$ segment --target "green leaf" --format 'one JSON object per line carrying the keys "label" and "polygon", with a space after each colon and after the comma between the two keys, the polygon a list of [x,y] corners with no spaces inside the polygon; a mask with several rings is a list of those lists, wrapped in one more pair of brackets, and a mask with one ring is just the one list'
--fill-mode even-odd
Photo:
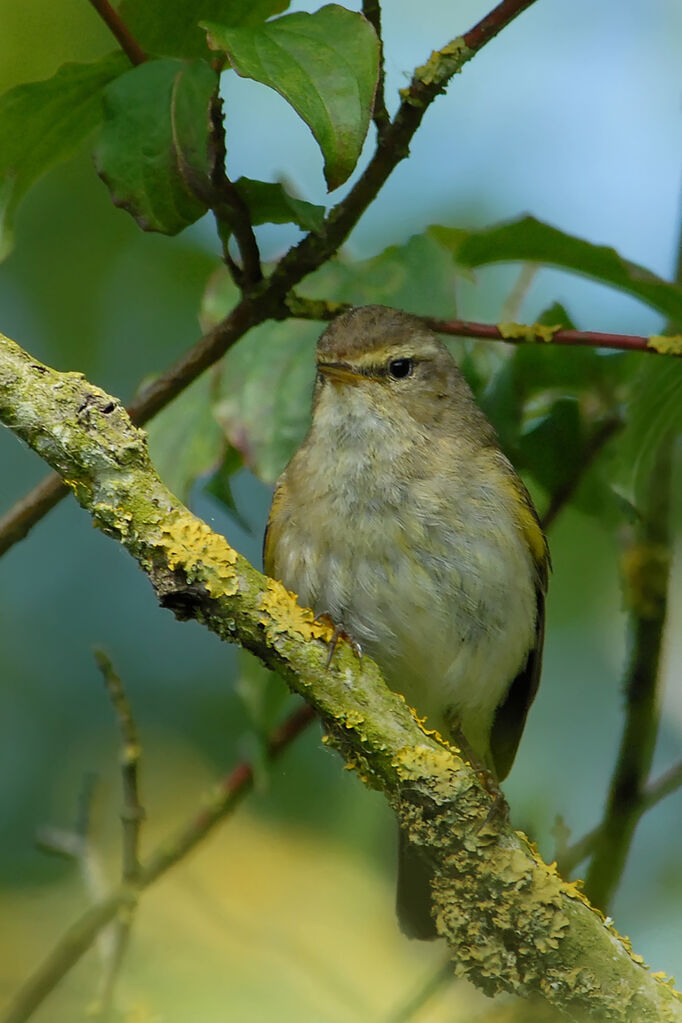
{"label": "green leaf", "polygon": [[536,322],[543,325],[550,326],[561,324],[563,329],[576,329],[575,324],[564,305],[558,302],[553,302],[550,306],[545,309],[537,318]]}
{"label": "green leaf", "polygon": [[216,375],[221,371],[219,366],[211,371],[205,373],[182,392],[170,406],[160,412],[147,427],[151,456],[160,475],[166,484],[183,502],[187,503],[192,486],[197,478],[214,469],[221,463],[226,447],[225,436],[211,409],[216,389]]}
{"label": "green leaf", "polygon": [[102,118],[101,94],[103,89],[129,66],[127,59],[117,52],[90,64],[66,64],[47,80],[19,85],[0,97],[0,260],[10,253],[13,243],[13,221],[18,204],[34,181],[52,166],[68,157]]}
{"label": "green leaf", "polygon": [[682,322],[682,288],[664,280],[646,269],[622,258],[613,248],[596,245],[563,232],[530,216],[505,223],[479,231],[471,231],[435,226],[428,229],[438,241],[449,249],[458,264],[468,268],[501,262],[527,261],[546,264],[566,269],[610,285],[630,294],[664,314],[675,323]]}
{"label": "green leaf", "polygon": [[403,246],[394,245],[368,260],[353,262],[339,257],[307,277],[302,290],[311,298],[329,298],[358,305],[378,303],[396,307],[416,314],[447,318],[455,315],[455,289],[456,273],[449,255],[427,234],[411,236]]}
{"label": "green leaf", "polygon": [[215,407],[215,413],[230,443],[241,455],[245,465],[267,483],[274,482],[305,435],[310,419],[310,402],[315,373],[314,348],[320,330],[317,324],[290,321],[282,323],[268,323],[254,329],[228,352],[225,358],[221,395]]}
{"label": "green leaf", "polygon": [[296,198],[290,195],[281,184],[265,182],[242,177],[235,182],[235,186],[248,207],[252,224],[277,223],[293,223],[307,231],[319,232],[322,226],[326,208]]}
{"label": "green leaf", "polygon": [[97,170],[110,189],[114,203],[128,210],[144,230],[174,235],[206,213],[207,205],[195,195],[190,182],[206,182],[208,171],[209,102],[217,84],[217,74],[203,61],[186,62],[170,59],[147,61],[113,82],[104,92],[105,118],[95,152]]}
{"label": "green leaf", "polygon": [[620,446],[621,466],[621,477],[627,490],[638,506],[641,502],[643,487],[647,484],[658,446],[668,432],[678,436],[682,431],[682,359],[653,356],[645,359],[632,383],[631,396],[626,408],[626,426]]}
{"label": "green leaf", "polygon": [[527,425],[520,438],[520,451],[524,466],[545,489],[552,493],[573,477],[581,462],[584,430],[577,400],[571,397],[562,397],[552,403],[547,413]]}
{"label": "green leaf", "polygon": [[203,22],[211,47],[226,51],[231,64],[240,76],[256,80],[278,91],[293,107],[310,128],[323,153],[325,178],[331,191],[348,178],[357,163],[369,125],[378,73],[378,40],[370,23],[361,15],[331,3],[313,14],[299,13],[287,15],[256,28],[236,28],[213,22]]}
{"label": "green leaf", "polygon": [[208,58],[210,52],[207,45],[205,33],[199,26],[199,21],[208,20],[234,26],[255,26],[288,8],[290,0],[190,0],[123,0],[119,8],[122,18],[144,50],[150,54],[186,58]]}

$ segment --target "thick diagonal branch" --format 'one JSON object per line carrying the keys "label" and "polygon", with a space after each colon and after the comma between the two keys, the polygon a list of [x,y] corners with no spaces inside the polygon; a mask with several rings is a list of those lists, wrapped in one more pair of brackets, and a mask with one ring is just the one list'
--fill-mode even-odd
{"label": "thick diagonal branch", "polygon": [[150,463],[144,434],[132,425],[121,404],[76,374],[60,374],[40,364],[9,340],[0,338],[0,418],[62,475],[97,526],[124,546],[147,574],[161,603],[181,618],[195,618],[224,639],[239,642],[282,675],[323,717],[332,742],[368,784],[383,791],[413,842],[421,847],[434,866],[433,910],[440,933],[446,938],[458,970],[487,992],[538,993],[573,1017],[648,1023],[664,1019],[682,1021],[682,1005],[669,987],[646,971],[576,889],[543,864],[524,838],[491,812],[491,799],[478,777],[438,735],[425,733],[404,701],[387,689],[376,666],[366,658],[361,663],[344,647],[326,669],[329,629],[297,604],[281,585],[263,576],[165,489]]}

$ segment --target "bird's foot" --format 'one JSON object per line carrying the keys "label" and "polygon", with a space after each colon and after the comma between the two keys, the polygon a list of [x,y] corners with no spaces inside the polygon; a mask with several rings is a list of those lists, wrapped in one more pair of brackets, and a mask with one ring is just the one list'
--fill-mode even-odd
{"label": "bird's foot", "polygon": [[329,643],[328,656],[326,664],[327,669],[330,666],[339,641],[343,640],[349,645],[357,658],[361,660],[363,651],[360,643],[346,630],[344,626],[336,624],[327,611],[315,616],[315,621],[327,625],[333,630],[333,635]]}

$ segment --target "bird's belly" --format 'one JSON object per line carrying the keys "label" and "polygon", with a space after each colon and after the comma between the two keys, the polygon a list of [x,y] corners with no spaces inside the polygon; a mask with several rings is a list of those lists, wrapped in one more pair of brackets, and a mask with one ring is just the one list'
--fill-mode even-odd
{"label": "bird's belly", "polygon": [[535,626],[535,590],[531,560],[514,524],[497,517],[478,526],[473,515],[463,528],[430,524],[400,508],[367,503],[352,515],[335,516],[333,506],[313,511],[325,515],[325,529],[309,529],[301,522],[278,546],[278,575],[299,597],[301,602],[329,615],[353,637],[380,666],[389,685],[401,693],[431,727],[443,730],[455,721],[484,761],[489,758],[488,741],[493,714],[532,646]]}

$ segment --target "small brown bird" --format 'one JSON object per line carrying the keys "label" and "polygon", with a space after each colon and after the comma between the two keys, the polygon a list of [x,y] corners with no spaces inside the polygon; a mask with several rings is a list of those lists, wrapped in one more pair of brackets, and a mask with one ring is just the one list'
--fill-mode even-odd
{"label": "small brown bird", "polygon": [[[300,602],[326,615],[378,663],[388,684],[444,735],[462,735],[480,761],[499,781],[509,773],[540,675],[549,556],[546,542],[528,491],[500,449],[495,434],[443,343],[415,317],[382,306],[358,307],[336,318],[318,340],[312,424],[306,438],[277,482],[265,539],[265,570],[299,595]],[[430,871],[401,833],[397,906],[403,932],[423,939],[437,936],[430,910]]]}

